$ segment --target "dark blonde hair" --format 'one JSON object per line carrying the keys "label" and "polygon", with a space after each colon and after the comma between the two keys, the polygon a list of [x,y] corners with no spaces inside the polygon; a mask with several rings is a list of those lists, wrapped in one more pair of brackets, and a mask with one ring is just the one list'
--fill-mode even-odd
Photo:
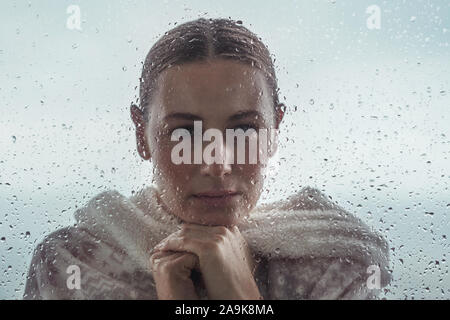
{"label": "dark blonde hair", "polygon": [[269,50],[256,35],[243,26],[241,21],[235,21],[227,19],[211,19],[199,18],[199,19],[181,24],[167,32],[152,46],[145,60],[140,81],[140,108],[144,114],[144,118],[147,124],[149,117],[149,106],[155,90],[158,77],[164,70],[173,66],[191,62],[199,62],[216,58],[235,60],[255,67],[261,70],[267,79],[273,100],[273,105],[277,114],[278,109],[285,110],[285,105],[279,102],[278,89],[274,66]]}

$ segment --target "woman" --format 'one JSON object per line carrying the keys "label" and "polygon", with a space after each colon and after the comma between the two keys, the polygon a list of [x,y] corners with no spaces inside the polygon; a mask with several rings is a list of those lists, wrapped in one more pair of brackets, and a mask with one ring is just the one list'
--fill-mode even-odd
{"label": "woman", "polygon": [[[77,224],[52,233],[37,248],[30,266],[24,299],[355,299],[376,297],[380,288],[388,284],[390,277],[388,270],[388,248],[385,240],[371,230],[361,221],[330,201],[317,189],[306,187],[285,201],[256,207],[264,183],[265,163],[250,163],[247,155],[244,163],[223,162],[176,163],[174,151],[179,142],[173,135],[178,132],[190,141],[194,130],[194,146],[183,149],[183,155],[206,150],[206,144],[196,139],[195,127],[199,122],[204,130],[214,129],[220,132],[232,129],[241,134],[261,129],[277,131],[284,116],[285,107],[279,102],[276,76],[270,53],[260,39],[238,22],[222,19],[201,19],[177,26],[165,34],[151,49],[144,63],[140,89],[140,107],[131,105],[131,117],[136,127],[137,149],[142,158],[153,162],[155,184],[128,198],[113,190],[102,192],[75,213]],[[219,140],[213,156],[223,160],[233,153],[237,158],[240,152],[249,150],[249,141],[240,149],[229,149]],[[277,147],[276,135],[268,138],[267,156],[272,156]]]}

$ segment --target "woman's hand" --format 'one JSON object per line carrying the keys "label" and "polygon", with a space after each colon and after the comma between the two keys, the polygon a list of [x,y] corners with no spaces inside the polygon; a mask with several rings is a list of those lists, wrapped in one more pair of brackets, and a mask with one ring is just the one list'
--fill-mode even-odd
{"label": "woman's hand", "polygon": [[190,277],[191,275],[191,270],[198,268],[198,258],[194,254],[183,252],[158,251],[151,255],[150,261],[159,301],[160,300],[197,300],[198,298],[194,285]]}
{"label": "woman's hand", "polygon": [[173,251],[194,254],[198,259],[200,271],[207,291],[209,299],[261,299],[261,296],[252,274],[254,268],[254,264],[252,256],[245,240],[240,233],[238,227],[227,228],[222,226],[214,227],[190,224],[184,224],[182,229],[172,234],[155,247],[155,250],[159,250],[163,252]]}

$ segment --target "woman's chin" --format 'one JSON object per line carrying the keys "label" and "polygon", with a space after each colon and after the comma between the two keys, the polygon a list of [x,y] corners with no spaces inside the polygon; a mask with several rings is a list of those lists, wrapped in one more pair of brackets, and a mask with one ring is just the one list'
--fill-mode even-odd
{"label": "woman's chin", "polygon": [[228,212],[225,210],[219,211],[221,210],[216,210],[212,211],[207,211],[197,212],[193,214],[183,216],[182,218],[185,222],[202,225],[209,226],[222,226],[231,227],[238,224],[240,215],[232,211]]}
{"label": "woman's chin", "polygon": [[203,225],[214,226],[232,226],[237,225],[242,214],[242,205],[241,198],[240,196],[225,203],[217,203],[191,197],[188,202],[182,215],[180,218],[186,222]]}

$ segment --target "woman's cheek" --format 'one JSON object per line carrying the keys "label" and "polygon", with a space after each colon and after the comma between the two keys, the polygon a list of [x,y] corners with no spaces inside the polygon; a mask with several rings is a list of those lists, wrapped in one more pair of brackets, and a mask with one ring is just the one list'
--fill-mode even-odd
{"label": "woman's cheek", "polygon": [[252,207],[256,204],[262,192],[263,182],[263,174],[262,176],[263,171],[261,165],[255,165],[249,164],[251,165],[243,165],[240,171],[241,178],[239,177],[245,184],[246,201],[246,205]]}
{"label": "woman's cheek", "polygon": [[167,206],[171,208],[173,214],[182,218],[186,210],[185,205],[185,196],[188,190],[185,190],[186,186],[186,178],[187,176],[189,181],[189,175],[185,164],[177,165],[172,162],[170,156],[170,150],[161,150],[155,158],[155,165],[157,169],[155,173],[157,173],[156,182],[164,194],[163,199],[165,199]]}
{"label": "woman's cheek", "polygon": [[172,147],[170,144],[165,146],[161,151],[161,155],[159,161],[159,167],[161,168],[161,172],[164,176],[164,180],[166,181],[166,184],[175,187],[182,188],[185,184],[188,179],[189,181],[189,165],[185,164],[175,164],[172,160],[171,155],[172,157]]}

